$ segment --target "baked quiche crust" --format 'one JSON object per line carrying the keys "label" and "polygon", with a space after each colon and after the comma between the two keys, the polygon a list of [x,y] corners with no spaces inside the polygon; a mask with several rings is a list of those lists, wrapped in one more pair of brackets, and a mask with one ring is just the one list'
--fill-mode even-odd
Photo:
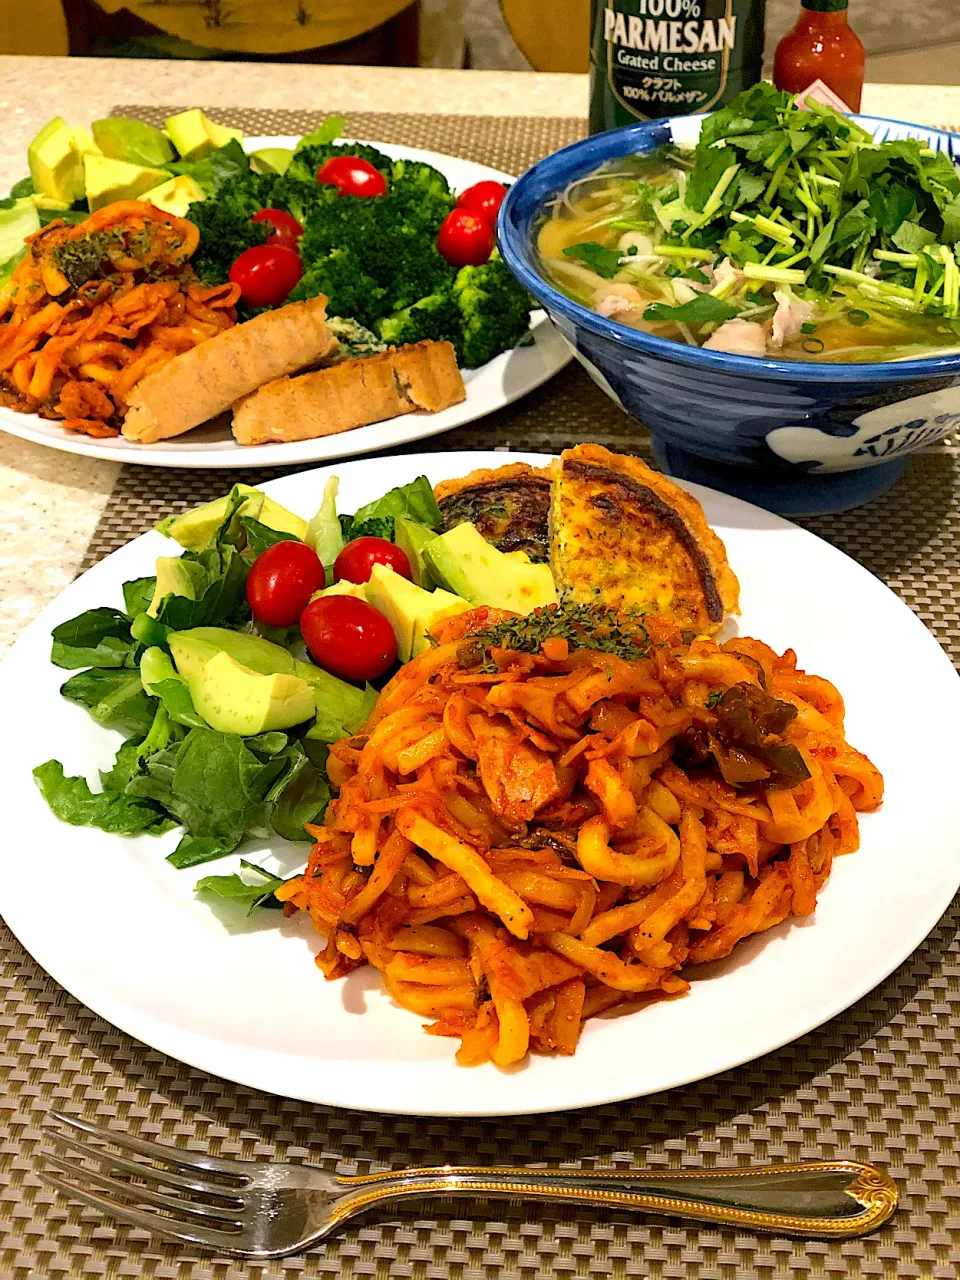
{"label": "baked quiche crust", "polygon": [[699,503],[681,488],[634,457],[614,454],[600,445],[585,444],[564,452],[553,466],[553,496],[551,508],[551,561],[561,600],[672,616],[682,625],[708,635],[718,630],[727,614],[738,612],[739,584],[730,567],[723,544],[709,526]]}

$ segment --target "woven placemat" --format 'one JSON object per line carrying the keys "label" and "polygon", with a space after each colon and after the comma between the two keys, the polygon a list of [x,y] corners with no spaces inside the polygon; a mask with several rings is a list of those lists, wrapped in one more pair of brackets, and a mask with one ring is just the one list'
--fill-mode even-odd
{"label": "woven placemat", "polygon": [[[955,1139],[960,1125],[960,963],[958,902],[920,949],[875,991],[823,1028],[756,1063],[656,1097],[581,1112],[489,1121],[392,1118],[300,1104],[230,1084],[171,1060],[110,1027],[50,980],[8,933],[0,936],[0,1108],[0,1280],[53,1276],[206,1280],[296,1276],[426,1280],[599,1276],[651,1280],[739,1280],[743,1277],[896,1277],[954,1280],[960,1269],[960,1160]],[[388,1210],[301,1257],[265,1264],[242,1264],[159,1243],[47,1193],[31,1171],[45,1113],[52,1107],[187,1148],[230,1156],[309,1160],[345,1172],[415,1163],[511,1161],[632,1162],[691,1168],[750,1161],[846,1157],[874,1159],[900,1180],[906,1199],[895,1221],[868,1239],[842,1243],[799,1242],[578,1209],[445,1203]],[[960,620],[955,593],[960,577],[960,501],[954,475],[957,448],[945,445],[913,457],[906,479],[889,494],[851,514],[805,522],[865,565],[901,595],[960,662]],[[645,434],[573,367],[541,390],[478,423],[402,450],[514,448],[550,452],[587,440],[648,456]],[[347,127],[356,136],[447,150],[515,172],[581,134],[581,125],[571,120],[352,115]],[[86,555],[85,567],[152,524],[159,516],[218,495],[233,480],[261,481],[278,472],[193,472],[126,467]],[[215,117],[254,133],[299,133],[325,114],[216,110]],[[175,109],[123,107],[120,111],[157,122]]]}

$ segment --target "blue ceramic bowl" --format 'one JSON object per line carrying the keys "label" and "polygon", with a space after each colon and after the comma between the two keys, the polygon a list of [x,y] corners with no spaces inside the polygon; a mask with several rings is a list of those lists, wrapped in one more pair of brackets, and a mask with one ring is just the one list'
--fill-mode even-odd
{"label": "blue ceramic bowl", "polygon": [[[591,377],[626,411],[650,429],[656,456],[667,473],[718,488],[787,515],[823,513],[857,506],[889,488],[903,471],[907,454],[960,428],[960,354],[880,364],[831,364],[744,357],[695,348],[633,329],[601,316],[567,297],[543,278],[533,238],[544,203],[576,179],[621,156],[646,153],[668,142],[694,143],[701,118],[688,116],[629,126],[574,143],[533,166],[510,188],[499,215],[498,240],[505,262],[550,315]],[[911,136],[960,158],[960,135],[874,117],[854,116],[878,140]]]}

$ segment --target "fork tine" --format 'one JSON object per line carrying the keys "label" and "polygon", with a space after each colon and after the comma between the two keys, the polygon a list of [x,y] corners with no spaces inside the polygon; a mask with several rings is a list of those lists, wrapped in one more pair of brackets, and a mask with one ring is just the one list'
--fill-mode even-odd
{"label": "fork tine", "polygon": [[220,1159],[189,1152],[163,1144],[151,1142],[102,1127],[82,1119],[51,1110],[49,1116],[60,1123],[94,1136],[128,1151],[136,1152],[155,1160],[160,1160],[190,1169],[197,1169],[235,1179],[242,1185],[248,1185],[250,1180],[244,1172],[241,1162]]}
{"label": "fork tine", "polygon": [[172,1213],[194,1216],[220,1224],[231,1224],[240,1228],[242,1224],[237,1216],[231,1216],[231,1211],[197,1203],[178,1197],[165,1195],[149,1188],[110,1177],[47,1152],[40,1152],[41,1159],[69,1177],[82,1179],[85,1183],[92,1183],[104,1191],[138,1202],[145,1202]]}
{"label": "fork tine", "polygon": [[172,1186],[231,1201],[241,1208],[243,1202],[234,1191],[239,1191],[226,1185],[203,1180],[197,1176],[189,1177],[139,1161],[130,1160],[109,1152],[104,1148],[85,1143],[46,1127],[44,1135],[47,1140],[59,1148],[74,1152],[80,1156],[100,1163],[109,1171],[120,1171],[142,1179],[152,1180],[160,1186]]}
{"label": "fork tine", "polygon": [[43,1182],[62,1195],[86,1204],[111,1218],[154,1234],[172,1238],[241,1257],[250,1256],[250,1252],[239,1247],[237,1242],[238,1238],[231,1233],[208,1228],[199,1225],[181,1224],[171,1219],[163,1219],[77,1186],[42,1170],[37,1170],[37,1175]]}

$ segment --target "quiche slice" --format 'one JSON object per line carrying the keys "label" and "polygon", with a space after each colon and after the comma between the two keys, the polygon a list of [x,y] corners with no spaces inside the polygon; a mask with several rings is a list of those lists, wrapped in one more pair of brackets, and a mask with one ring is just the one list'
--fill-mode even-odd
{"label": "quiche slice", "polygon": [[554,466],[551,518],[551,561],[561,601],[669,615],[682,625],[705,635],[718,631],[727,613],[738,612],[739,583],[729,565],[723,543],[709,527],[700,504],[684,490],[634,457],[615,454],[600,446],[589,443],[564,452]]}
{"label": "quiche slice", "polygon": [[503,552],[524,551],[535,562],[547,561],[549,552],[549,513],[552,483],[549,470],[536,468],[524,463],[514,463],[495,469],[478,469],[464,477],[437,483],[434,492],[443,518],[441,533],[465,522],[474,523],[485,539]]}

